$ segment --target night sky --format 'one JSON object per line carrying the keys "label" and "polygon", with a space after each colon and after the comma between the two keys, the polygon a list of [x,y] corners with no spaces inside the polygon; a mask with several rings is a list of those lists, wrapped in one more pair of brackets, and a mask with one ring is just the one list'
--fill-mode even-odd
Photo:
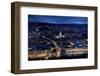
{"label": "night sky", "polygon": [[68,16],[53,16],[39,15],[28,15],[28,21],[31,22],[35,22],[48,23],[62,24],[87,24],[88,22],[88,18],[86,17],[82,17]]}

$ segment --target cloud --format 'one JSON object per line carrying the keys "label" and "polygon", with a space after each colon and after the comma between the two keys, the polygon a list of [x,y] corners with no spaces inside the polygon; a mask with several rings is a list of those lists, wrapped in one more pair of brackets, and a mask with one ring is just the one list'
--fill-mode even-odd
{"label": "cloud", "polygon": [[78,24],[87,24],[88,22],[88,18],[86,17],[82,17],[68,16],[52,16],[38,15],[28,15],[28,21],[35,22],[39,22],[52,23],[65,24],[69,24],[73,23]]}

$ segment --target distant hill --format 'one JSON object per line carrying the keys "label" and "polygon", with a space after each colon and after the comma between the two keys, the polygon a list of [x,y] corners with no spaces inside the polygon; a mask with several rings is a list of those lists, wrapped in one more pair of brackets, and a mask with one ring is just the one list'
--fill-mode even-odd
{"label": "distant hill", "polygon": [[31,22],[31,21],[27,23],[30,25],[35,25],[33,24],[42,25],[56,25],[67,26],[65,25],[74,26],[72,25],[77,26],[82,26],[86,27],[88,25],[86,24],[78,24],[76,23],[64,24],[52,23],[39,22]]}

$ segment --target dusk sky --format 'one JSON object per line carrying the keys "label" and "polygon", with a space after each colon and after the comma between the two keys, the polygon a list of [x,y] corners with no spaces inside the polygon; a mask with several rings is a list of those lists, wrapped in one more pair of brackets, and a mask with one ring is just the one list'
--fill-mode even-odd
{"label": "dusk sky", "polygon": [[41,22],[45,23],[49,23],[62,24],[87,24],[88,22],[88,18],[86,17],[82,17],[68,16],[52,16],[38,15],[28,15],[28,21],[33,22],[39,22],[43,23]]}

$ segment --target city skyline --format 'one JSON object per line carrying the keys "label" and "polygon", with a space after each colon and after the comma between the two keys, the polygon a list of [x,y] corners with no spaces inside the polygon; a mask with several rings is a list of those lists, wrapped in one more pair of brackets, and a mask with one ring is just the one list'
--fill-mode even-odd
{"label": "city skyline", "polygon": [[42,60],[59,59],[69,59],[84,58],[88,58],[88,19],[87,17],[83,17],[67,16],[54,16],[38,15],[28,15],[28,60]]}

